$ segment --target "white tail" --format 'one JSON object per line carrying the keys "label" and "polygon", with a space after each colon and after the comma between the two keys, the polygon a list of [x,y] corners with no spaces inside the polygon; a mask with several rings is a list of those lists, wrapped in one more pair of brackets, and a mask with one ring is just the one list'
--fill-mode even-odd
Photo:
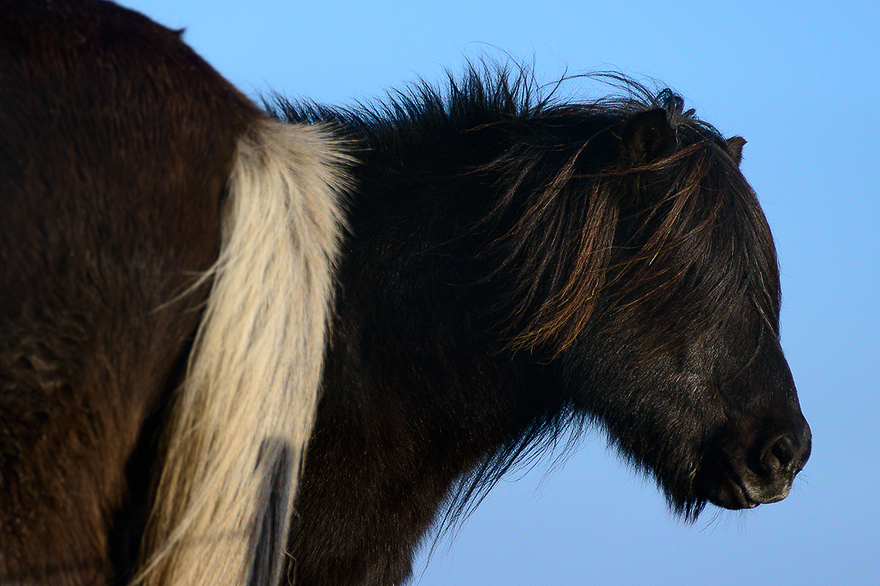
{"label": "white tail", "polygon": [[261,120],[240,142],[225,204],[221,256],[205,279],[213,278],[213,285],[166,440],[167,454],[142,552],[143,571],[135,581],[145,586],[244,585],[279,584],[294,496],[317,406],[325,344],[332,305],[332,276],[343,229],[343,194],[348,184],[343,169],[349,159],[329,132],[317,126],[289,125]]}

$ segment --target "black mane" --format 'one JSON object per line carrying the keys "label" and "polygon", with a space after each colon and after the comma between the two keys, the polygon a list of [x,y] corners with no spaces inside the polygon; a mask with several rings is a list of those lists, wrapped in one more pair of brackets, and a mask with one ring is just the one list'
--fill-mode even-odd
{"label": "black mane", "polygon": [[[711,125],[696,118],[694,109],[685,111],[683,98],[668,88],[652,89],[634,79],[616,72],[606,72],[564,77],[551,83],[541,83],[527,67],[485,64],[481,66],[471,64],[463,75],[447,72],[447,83],[440,87],[424,80],[410,85],[405,89],[389,92],[386,99],[360,103],[352,107],[330,106],[307,100],[293,101],[277,94],[263,102],[271,113],[288,123],[321,123],[339,127],[345,135],[363,140],[366,147],[377,148],[384,142],[414,143],[422,140],[425,133],[471,129],[481,125],[503,123],[518,126],[525,134],[539,134],[533,124],[537,122],[565,133],[566,125],[574,120],[594,116],[622,119],[637,113],[659,108],[666,110],[673,128],[685,128],[704,137],[721,137],[720,132]],[[590,79],[613,89],[614,93],[590,101],[573,102],[560,95],[567,84]]]}
{"label": "black mane", "polygon": [[[424,152],[428,143],[461,145],[461,136],[479,131],[497,141],[494,149],[483,137],[472,148],[496,153],[495,157],[457,165],[461,173],[496,177],[499,197],[476,224],[504,223],[508,231],[480,254],[494,258],[498,267],[490,279],[512,264],[529,269],[510,291],[506,308],[515,307],[515,315],[500,316],[511,333],[512,348],[529,349],[555,338],[564,350],[594,311],[591,302],[611,279],[628,283],[614,292],[616,308],[605,308],[624,321],[627,307],[643,302],[658,305],[658,323],[649,334],[658,340],[657,351],[697,338],[714,325],[706,321],[681,330],[676,324],[691,322],[692,304],[678,304],[676,313],[668,313],[668,302],[684,290],[696,287],[695,298],[710,293],[716,298],[734,295],[746,278],[746,267],[713,276],[716,281],[697,283],[682,280],[680,275],[707,272],[696,265],[714,247],[759,239],[756,253],[774,248],[762,212],[752,202],[754,195],[737,170],[743,138],[725,139],[719,131],[684,108],[684,99],[666,87],[656,91],[616,72],[566,78],[542,87],[526,67],[471,67],[460,80],[449,73],[447,87],[440,89],[424,82],[390,95],[388,100],[352,108],[334,108],[310,102],[291,102],[277,97],[271,107],[274,114],[289,123],[321,123],[337,128],[367,165],[393,166]],[[649,153],[650,162],[629,159],[618,151],[625,123],[634,115],[661,109],[675,134],[676,147],[669,152]],[[586,78],[616,87],[618,94],[580,103],[558,98],[565,83]],[[633,178],[650,173],[664,178],[672,185],[653,202],[619,200]],[[763,288],[752,292],[775,337],[778,327],[772,316],[778,313],[779,282],[772,270],[760,278]],[[691,249],[686,266],[668,265],[664,275],[648,267],[661,256],[671,256],[684,245]],[[746,206],[754,234],[725,234],[731,215]],[[579,255],[567,239],[579,230],[570,223],[588,217],[596,224],[585,231]],[[567,193],[594,190],[592,198],[566,198]],[[706,196],[723,195],[709,206],[692,199]],[[524,219],[510,219],[524,204],[527,210]],[[531,324],[523,324],[518,316],[535,315]],[[764,265],[775,270],[775,254]],[[558,246],[558,254],[548,254],[548,246]],[[625,234],[624,223],[635,227]]]}
{"label": "black mane", "polygon": [[[428,186],[451,181],[449,175],[437,176],[421,162],[443,157],[444,171],[476,182],[496,196],[488,202],[474,201],[475,214],[458,211],[461,200],[453,194],[452,214],[467,216],[456,237],[472,246],[471,253],[491,269],[472,275],[473,282],[498,283],[499,299],[490,306],[493,321],[506,336],[506,349],[551,359],[570,346],[599,312],[605,333],[633,328],[632,312],[652,308],[640,335],[648,340],[645,358],[692,344],[728,318],[724,311],[705,312],[703,308],[748,295],[764,317],[768,340],[777,338],[779,290],[772,240],[752,191],[737,170],[743,139],[725,139],[713,126],[698,119],[679,95],[666,88],[655,90],[617,73],[583,76],[616,87],[617,95],[579,103],[559,98],[562,87],[576,77],[542,87],[526,68],[471,67],[461,79],[450,74],[445,89],[422,82],[390,95],[386,101],[346,108],[275,98],[270,110],[287,123],[328,124],[343,135],[362,164],[353,173],[364,185],[354,203],[355,238],[360,207],[367,206],[378,185],[395,185],[395,193],[382,195],[402,208]],[[507,471],[559,443],[569,431],[584,429],[588,416],[572,407],[567,396],[550,399],[534,417],[462,478],[449,501],[445,524],[470,511]],[[635,153],[621,152],[627,120],[659,110],[674,132],[675,148],[654,153],[648,143]],[[706,502],[683,497],[669,487],[689,480],[662,478],[672,507],[694,519]],[[639,180],[664,183],[652,202],[627,197],[639,191]],[[756,264],[764,273],[756,280],[744,260],[768,254]],[[719,254],[731,260],[727,270],[719,271],[710,265]],[[411,180],[404,173],[423,178],[411,191],[401,187]],[[756,243],[745,256],[736,249]],[[745,210],[746,222],[732,221]],[[452,242],[440,241],[434,247],[445,248]]]}

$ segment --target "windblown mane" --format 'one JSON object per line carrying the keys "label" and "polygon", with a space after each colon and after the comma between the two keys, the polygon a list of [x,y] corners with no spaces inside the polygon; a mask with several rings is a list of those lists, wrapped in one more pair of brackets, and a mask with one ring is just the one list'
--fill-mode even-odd
{"label": "windblown mane", "polygon": [[[551,341],[559,352],[568,346],[589,320],[604,290],[614,297],[613,306],[604,308],[622,325],[630,308],[643,303],[654,307],[658,318],[651,334],[666,342],[658,351],[699,337],[715,323],[693,319],[694,303],[709,296],[720,298],[737,293],[747,269],[741,264],[724,273],[707,271],[701,263],[715,246],[729,246],[731,261],[742,261],[731,248],[751,240],[731,231],[739,229],[728,220],[744,207],[761,245],[752,252],[774,249],[761,210],[753,204],[752,190],[736,170],[744,140],[737,136],[725,142],[719,131],[684,108],[683,99],[668,89],[654,91],[636,81],[614,73],[588,76],[615,86],[619,94],[580,104],[559,102],[555,97],[566,82],[584,77],[562,79],[545,90],[526,69],[471,68],[460,82],[450,74],[446,92],[424,82],[391,96],[388,101],[355,109],[336,109],[311,103],[274,102],[274,108],[288,121],[328,122],[339,126],[368,150],[381,151],[417,144],[421,137],[492,126],[511,136],[510,147],[492,162],[467,171],[500,177],[504,192],[484,222],[501,222],[512,213],[520,214],[511,229],[481,254],[498,258],[499,273],[507,267],[518,266],[515,284],[503,306],[517,308],[506,317],[513,348],[530,350]],[[645,164],[618,156],[622,126],[632,115],[654,109],[665,110],[679,148]],[[763,315],[772,316],[779,297],[779,283],[774,274],[761,275],[764,290],[754,293]],[[651,202],[634,201],[633,180],[653,181],[669,186],[661,197]],[[639,227],[623,234],[621,220]],[[580,241],[572,243],[569,235],[579,233]],[[575,137],[571,128],[582,129]]]}
{"label": "windblown mane", "polygon": [[[336,126],[368,157],[395,161],[395,153],[420,150],[425,137],[443,138],[475,130],[495,129],[500,148],[490,160],[477,160],[461,173],[491,179],[498,197],[486,215],[470,228],[495,235],[488,244],[473,253],[493,268],[482,279],[506,283],[493,310],[509,340],[508,349],[553,357],[568,348],[590,323],[601,323],[604,335],[633,328],[635,311],[650,314],[641,333],[652,353],[678,351],[700,339],[728,317],[723,311],[703,311],[707,307],[725,307],[725,300],[749,296],[764,318],[766,335],[775,338],[780,294],[772,238],[753,192],[738,170],[744,139],[728,138],[684,108],[683,99],[669,89],[654,90],[617,73],[585,76],[616,87],[616,95],[582,103],[559,100],[562,87],[583,77],[570,78],[542,87],[526,68],[471,67],[461,80],[450,75],[446,90],[421,82],[381,103],[345,109],[277,99],[268,107],[287,122],[320,122]],[[506,471],[562,440],[569,423],[585,423],[562,398],[541,418],[486,459],[462,481],[452,496],[444,525],[471,510]],[[674,148],[662,150],[663,136],[641,136],[640,150],[624,151],[626,122],[636,115],[648,115],[657,110],[674,132]],[[695,517],[705,503],[679,502],[667,491],[672,507]],[[726,270],[718,270],[718,258],[728,259]],[[752,274],[756,266],[766,269],[759,275]]]}

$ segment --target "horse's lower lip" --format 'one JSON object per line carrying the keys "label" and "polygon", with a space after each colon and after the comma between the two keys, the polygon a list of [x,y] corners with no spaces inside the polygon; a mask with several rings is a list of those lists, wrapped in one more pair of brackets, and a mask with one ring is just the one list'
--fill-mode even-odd
{"label": "horse's lower lip", "polygon": [[733,490],[733,494],[740,506],[737,508],[746,509],[751,509],[757,507],[761,503],[753,499],[750,495],[746,487],[742,486],[739,482],[731,481],[731,487]]}
{"label": "horse's lower lip", "polygon": [[751,509],[763,504],[769,504],[781,501],[788,496],[789,490],[782,488],[774,492],[765,491],[758,487],[750,487],[747,479],[726,475],[725,480],[727,485],[721,488],[719,496],[722,502],[716,503],[726,508],[733,509]]}
{"label": "horse's lower lip", "polygon": [[[756,496],[755,491],[749,490],[748,483],[736,470],[727,458],[715,461],[715,480],[709,484],[715,487],[709,489],[710,494],[709,501],[720,507],[732,510],[752,509],[765,502]],[[723,466],[718,464],[724,462]]]}
{"label": "horse's lower lip", "polygon": [[714,488],[710,489],[708,500],[717,506],[725,509],[732,510],[752,509],[758,506],[760,503],[750,496],[746,488],[735,478],[725,473],[721,478],[717,478]]}

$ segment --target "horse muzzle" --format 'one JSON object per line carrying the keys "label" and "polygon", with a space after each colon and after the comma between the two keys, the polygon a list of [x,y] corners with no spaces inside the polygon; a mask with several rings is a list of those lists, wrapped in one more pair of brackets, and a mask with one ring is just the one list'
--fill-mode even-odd
{"label": "horse muzzle", "polygon": [[806,421],[801,417],[800,423],[791,429],[777,432],[757,442],[749,449],[731,449],[723,447],[710,451],[703,459],[703,469],[697,488],[702,496],[717,506],[729,509],[746,509],[783,500],[789,494],[796,476],[803,468],[809,457],[811,449],[811,431]]}

